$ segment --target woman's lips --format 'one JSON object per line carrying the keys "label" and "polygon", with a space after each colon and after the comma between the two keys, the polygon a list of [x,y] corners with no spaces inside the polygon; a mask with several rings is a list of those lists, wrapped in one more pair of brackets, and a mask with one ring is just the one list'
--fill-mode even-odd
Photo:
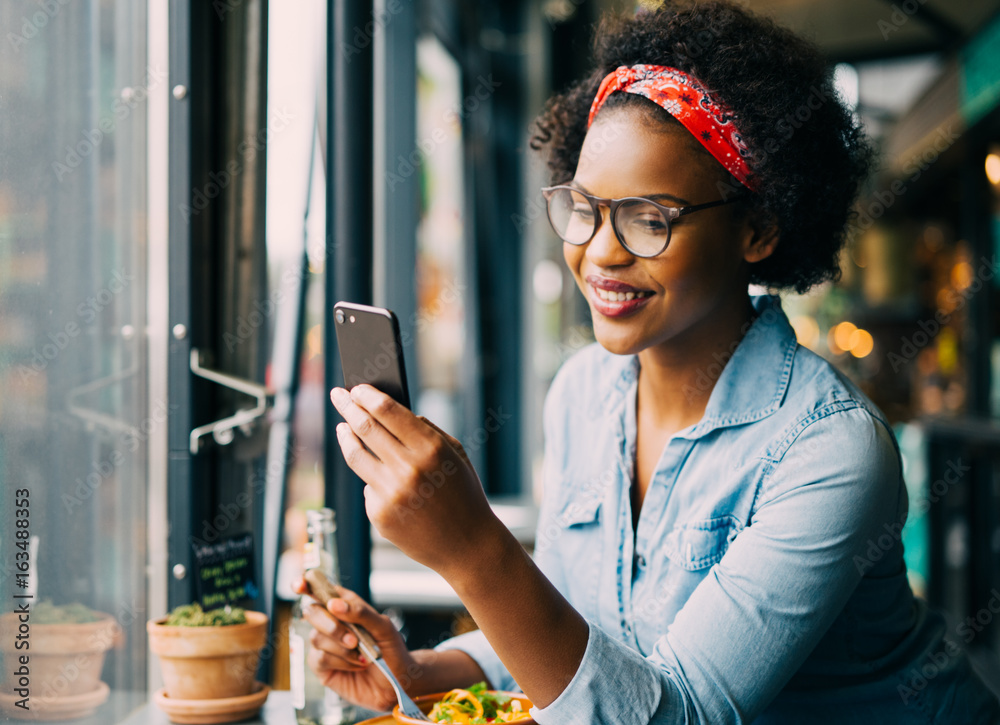
{"label": "woman's lips", "polygon": [[609,317],[621,317],[626,316],[635,312],[648,302],[654,294],[649,292],[629,300],[614,301],[603,299],[600,295],[597,288],[592,284],[588,284],[590,300],[594,308],[603,315]]}

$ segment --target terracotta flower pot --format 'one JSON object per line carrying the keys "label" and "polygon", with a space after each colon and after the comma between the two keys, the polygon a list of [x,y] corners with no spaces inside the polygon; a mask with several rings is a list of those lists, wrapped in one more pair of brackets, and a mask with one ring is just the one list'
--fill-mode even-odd
{"label": "terracotta flower pot", "polygon": [[266,644],[268,619],[264,613],[247,611],[245,624],[218,626],[176,626],[164,624],[166,617],[148,622],[147,629],[151,650],[159,656],[167,697],[178,700],[195,700],[229,698],[248,695],[252,692],[261,649]]}
{"label": "terracotta flower pot", "polygon": [[33,698],[53,699],[66,698],[93,693],[100,687],[99,680],[107,651],[121,639],[121,630],[112,615],[101,613],[99,621],[82,623],[36,624],[28,620],[30,650],[15,650],[15,638],[20,624],[16,613],[8,613],[0,616],[0,650],[9,666],[5,667],[5,692],[10,693],[17,686],[14,663],[19,654],[27,654],[30,658],[30,676]]}

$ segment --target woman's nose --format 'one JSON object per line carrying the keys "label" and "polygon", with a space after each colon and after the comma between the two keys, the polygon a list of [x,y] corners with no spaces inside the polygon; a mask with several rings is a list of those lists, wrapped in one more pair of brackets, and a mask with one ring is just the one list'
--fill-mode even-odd
{"label": "woman's nose", "polygon": [[620,243],[614,231],[610,218],[610,210],[605,207],[600,207],[601,222],[594,236],[587,245],[586,255],[589,261],[596,266],[607,267],[628,263],[634,257]]}

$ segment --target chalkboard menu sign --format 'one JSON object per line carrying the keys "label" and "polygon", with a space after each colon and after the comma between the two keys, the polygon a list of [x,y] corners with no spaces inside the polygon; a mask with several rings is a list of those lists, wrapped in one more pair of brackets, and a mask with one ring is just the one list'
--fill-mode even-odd
{"label": "chalkboard menu sign", "polygon": [[196,589],[198,598],[204,610],[227,605],[243,600],[256,598],[259,591],[254,579],[253,535],[248,533],[209,544],[202,543],[193,544],[195,560]]}

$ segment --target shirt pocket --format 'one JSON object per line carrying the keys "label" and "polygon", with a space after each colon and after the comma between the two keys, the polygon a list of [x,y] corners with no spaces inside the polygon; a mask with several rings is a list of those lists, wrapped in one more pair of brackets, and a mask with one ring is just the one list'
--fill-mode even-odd
{"label": "shirt pocket", "polygon": [[662,636],[698,586],[724,555],[729,545],[743,527],[734,516],[727,515],[709,519],[695,520],[677,524],[659,542],[661,556],[649,561],[649,575],[638,588],[633,590],[632,608],[636,621],[640,651],[647,653],[652,651],[658,638]]}
{"label": "shirt pocket", "polygon": [[556,517],[556,522],[560,528],[559,539],[559,557],[564,570],[566,590],[564,595],[585,618],[597,620],[597,600],[602,556],[601,499],[595,495],[581,499],[570,498]]}
{"label": "shirt pocket", "polygon": [[666,537],[665,552],[672,566],[691,572],[703,572],[721,560],[732,541],[742,528],[736,518],[729,515],[677,525]]}

